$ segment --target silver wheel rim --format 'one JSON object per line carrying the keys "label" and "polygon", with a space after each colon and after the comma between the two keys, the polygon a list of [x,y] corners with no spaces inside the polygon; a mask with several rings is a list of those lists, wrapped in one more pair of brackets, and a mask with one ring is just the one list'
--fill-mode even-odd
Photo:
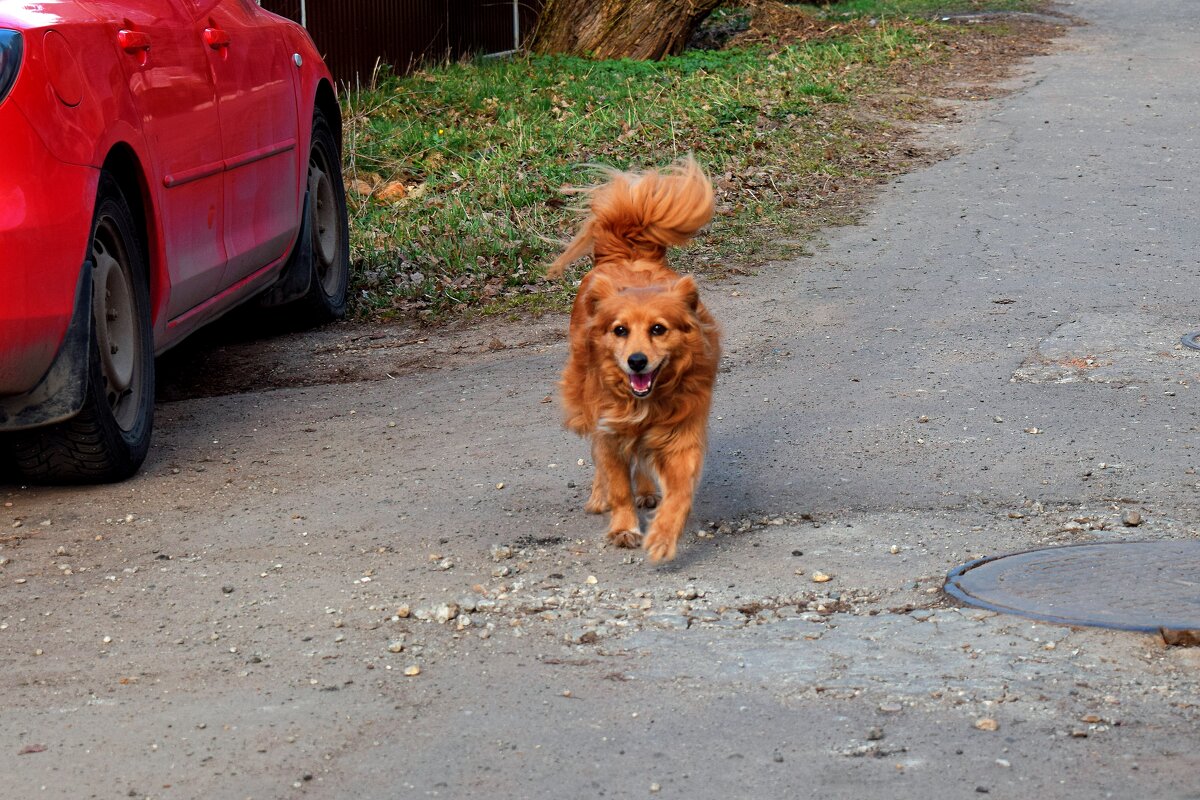
{"label": "silver wheel rim", "polygon": [[134,291],[127,253],[120,235],[111,219],[105,218],[98,224],[92,244],[94,268],[93,313],[95,321],[96,345],[99,356],[104,393],[114,420],[123,431],[131,431],[139,416],[138,404],[141,394],[142,373],[139,362],[142,345],[134,298]]}
{"label": "silver wheel rim", "polygon": [[336,295],[340,289],[340,274],[337,265],[341,242],[340,217],[336,195],[321,153],[315,150],[309,166],[310,201],[313,205],[313,242],[316,259],[317,278],[328,297]]}

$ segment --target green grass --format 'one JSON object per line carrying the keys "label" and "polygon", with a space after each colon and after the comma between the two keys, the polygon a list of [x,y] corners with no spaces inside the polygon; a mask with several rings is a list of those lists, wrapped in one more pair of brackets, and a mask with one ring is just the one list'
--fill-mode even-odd
{"label": "green grass", "polygon": [[1032,0],[844,0],[833,4],[811,3],[799,3],[795,5],[810,6],[814,12],[829,17],[843,16],[848,17],[871,17],[887,19],[906,18],[934,18],[942,15],[997,12],[1031,11],[1039,6]]}
{"label": "green grass", "polygon": [[[403,77],[380,75],[372,88],[343,96],[352,227],[352,309],[361,318],[413,312],[435,317],[462,310],[535,311],[565,307],[570,287],[540,278],[578,219],[565,187],[589,184],[597,177],[589,165],[602,164],[624,169],[663,165],[691,151],[717,181],[719,214],[710,231],[677,260],[681,268],[714,274],[730,267],[750,267],[787,254],[813,225],[813,210],[844,180],[868,180],[881,169],[872,159],[882,123],[863,119],[856,104],[885,83],[888,67],[899,60],[926,60],[935,44],[920,26],[883,21],[839,38],[785,47],[692,51],[658,62],[534,56],[452,64]],[[398,202],[381,200],[380,188],[400,183],[408,195]]]}

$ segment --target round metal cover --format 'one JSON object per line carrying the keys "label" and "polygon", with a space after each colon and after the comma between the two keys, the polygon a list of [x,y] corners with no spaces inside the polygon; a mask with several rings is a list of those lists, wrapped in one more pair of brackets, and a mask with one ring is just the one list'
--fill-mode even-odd
{"label": "round metal cover", "polygon": [[947,575],[945,591],[968,604],[1056,623],[1145,631],[1200,628],[1200,541],[1146,541],[1072,545],[980,559],[956,568]]}

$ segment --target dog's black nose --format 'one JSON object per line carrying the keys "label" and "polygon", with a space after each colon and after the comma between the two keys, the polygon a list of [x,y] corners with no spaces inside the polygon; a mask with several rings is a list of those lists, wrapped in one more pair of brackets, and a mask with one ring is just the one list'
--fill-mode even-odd
{"label": "dog's black nose", "polygon": [[648,364],[649,359],[645,354],[638,352],[629,356],[627,360],[628,366],[635,372],[640,372],[645,369]]}

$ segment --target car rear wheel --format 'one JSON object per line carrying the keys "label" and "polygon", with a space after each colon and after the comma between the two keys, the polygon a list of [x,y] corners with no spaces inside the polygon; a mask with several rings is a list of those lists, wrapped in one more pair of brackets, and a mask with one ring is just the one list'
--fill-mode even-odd
{"label": "car rear wheel", "polygon": [[349,232],[344,183],[342,174],[340,146],[321,110],[315,108],[308,168],[308,201],[306,210],[312,257],[311,272],[312,278],[308,292],[288,308],[297,322],[316,325],[342,318],[346,312],[349,278]]}
{"label": "car rear wheel", "polygon": [[13,450],[17,471],[28,480],[51,483],[92,483],[118,481],[135,474],[148,453],[152,427],[154,395],[154,363],[147,269],[132,213],[115,178],[102,171],[88,254],[93,268],[92,326],[88,386],[82,411],[65,422],[15,435]]}

